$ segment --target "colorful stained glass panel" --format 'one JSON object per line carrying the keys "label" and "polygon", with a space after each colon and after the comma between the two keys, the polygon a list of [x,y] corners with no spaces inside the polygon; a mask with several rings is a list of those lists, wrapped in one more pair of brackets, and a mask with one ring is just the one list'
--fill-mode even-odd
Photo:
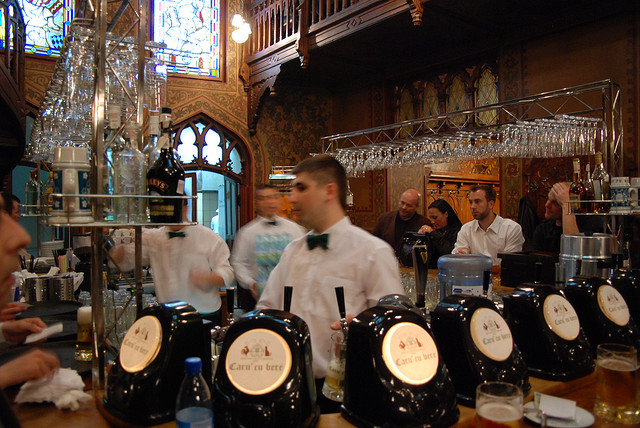
{"label": "colorful stained glass panel", "polygon": [[167,64],[167,72],[192,75],[220,77],[220,13],[219,0],[156,0],[154,4],[154,18],[153,37],[154,41],[165,43],[168,47],[159,53],[159,57]]}
{"label": "colorful stained glass panel", "polygon": [[25,53],[53,56],[58,56],[65,36],[69,32],[69,28],[73,15],[75,0],[18,0],[22,9],[25,26]]}
{"label": "colorful stained glass panel", "polygon": [[[476,84],[477,85],[476,96],[476,103],[475,107],[480,107],[497,103],[498,99],[496,77],[492,74],[490,69],[485,69]],[[491,110],[478,113],[477,126],[483,126],[492,125],[497,123],[497,110]]]}

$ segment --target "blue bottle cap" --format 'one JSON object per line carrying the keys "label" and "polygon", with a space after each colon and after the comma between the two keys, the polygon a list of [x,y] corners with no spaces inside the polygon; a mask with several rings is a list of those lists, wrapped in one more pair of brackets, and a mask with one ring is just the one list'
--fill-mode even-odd
{"label": "blue bottle cap", "polygon": [[193,375],[197,374],[201,372],[202,364],[201,359],[198,357],[190,357],[185,359],[185,373]]}

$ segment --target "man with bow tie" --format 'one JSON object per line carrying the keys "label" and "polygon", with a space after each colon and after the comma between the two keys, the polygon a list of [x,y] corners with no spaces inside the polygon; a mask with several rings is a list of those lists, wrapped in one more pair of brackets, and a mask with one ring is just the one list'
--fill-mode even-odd
{"label": "man with bow tie", "polygon": [[277,215],[280,198],[279,190],[274,186],[267,184],[257,185],[255,192],[255,205],[257,216],[250,222],[238,230],[231,254],[231,264],[235,272],[237,282],[243,290],[238,289],[238,305],[245,310],[252,310],[263,289],[271,272],[278,262],[285,247],[294,239],[304,235],[305,230],[295,222]]}
{"label": "man with bow tie", "polygon": [[256,309],[283,309],[284,285],[293,287],[291,312],[302,318],[310,328],[313,362],[313,370],[318,391],[318,401],[324,413],[337,411],[339,405],[323,397],[320,391],[328,366],[330,340],[333,327],[339,329],[335,322],[340,319],[335,287],[343,287],[348,318],[376,304],[381,297],[390,294],[405,294],[401,285],[398,265],[392,248],[385,242],[351,223],[346,213],[346,175],[343,166],[333,157],[326,155],[317,155],[301,162],[292,170],[296,176],[290,198],[294,211],[302,225],[311,230],[308,234],[291,242],[286,248],[278,264],[272,272]]}
{"label": "man with bow tie", "polygon": [[[199,224],[191,225],[177,224],[153,229],[144,229],[142,236],[142,262],[146,265],[150,264],[157,298],[160,303],[182,300],[194,307],[204,319],[210,320],[216,325],[221,325],[221,300],[219,291],[220,287],[233,285],[234,273],[229,261],[230,251],[225,241],[211,229]],[[110,252],[112,258],[123,271],[133,270],[135,262],[135,244],[115,246]],[[182,210],[183,222],[190,222],[188,215],[188,200],[184,199]]]}

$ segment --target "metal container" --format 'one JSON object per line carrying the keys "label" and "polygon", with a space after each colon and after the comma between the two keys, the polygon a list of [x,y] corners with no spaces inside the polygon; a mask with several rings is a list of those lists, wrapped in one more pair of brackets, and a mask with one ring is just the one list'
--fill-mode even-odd
{"label": "metal container", "polygon": [[588,235],[580,233],[578,234],[561,235],[560,249],[557,278],[565,283],[571,278],[576,275],[595,276],[605,279],[609,277],[613,268],[612,255],[619,253],[618,248],[618,242],[615,235],[596,233]]}
{"label": "metal container", "polygon": [[73,276],[69,275],[56,275],[51,278],[49,284],[49,297],[51,301],[74,301],[74,285]]}
{"label": "metal container", "polygon": [[27,302],[33,302],[48,301],[50,296],[49,295],[49,285],[50,277],[32,277],[30,278],[26,278],[23,284],[23,294]]}

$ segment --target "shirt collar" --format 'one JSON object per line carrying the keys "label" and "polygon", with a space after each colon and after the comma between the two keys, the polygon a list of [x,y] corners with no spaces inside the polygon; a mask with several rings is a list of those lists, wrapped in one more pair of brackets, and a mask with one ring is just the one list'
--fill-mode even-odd
{"label": "shirt collar", "polygon": [[[351,222],[348,216],[344,216],[343,218],[323,232],[322,233],[331,235],[328,243],[328,250],[332,249],[336,244],[337,240],[339,240],[343,234],[346,229],[351,226]],[[315,235],[321,234],[315,230],[311,230],[308,234]]]}

